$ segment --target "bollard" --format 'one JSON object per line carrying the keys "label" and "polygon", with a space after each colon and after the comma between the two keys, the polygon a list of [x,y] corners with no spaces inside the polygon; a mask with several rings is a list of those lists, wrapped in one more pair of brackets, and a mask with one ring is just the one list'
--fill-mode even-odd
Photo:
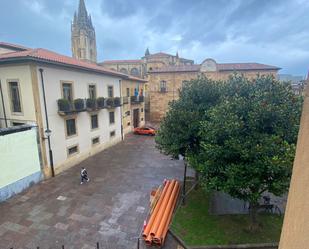
{"label": "bollard", "polygon": [[97,242],[97,249],[99,249],[99,242]]}
{"label": "bollard", "polygon": [[65,249],[64,246],[65,245],[62,245],[62,249]]}
{"label": "bollard", "polygon": [[137,249],[141,248],[140,247],[140,238],[137,238]]}

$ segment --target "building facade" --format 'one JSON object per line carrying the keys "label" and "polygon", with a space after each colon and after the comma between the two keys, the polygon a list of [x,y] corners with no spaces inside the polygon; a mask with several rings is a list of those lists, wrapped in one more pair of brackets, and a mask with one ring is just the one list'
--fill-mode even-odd
{"label": "building facade", "polygon": [[145,98],[144,100],[145,85],[146,81],[137,81],[135,82],[131,80],[121,80],[122,97],[123,101],[122,106],[122,122],[124,135],[125,135],[133,131],[134,128],[146,125],[145,124]]}
{"label": "building facade", "polygon": [[97,61],[96,35],[94,27],[92,23],[91,16],[87,12],[84,0],[80,0],[79,3],[78,13],[75,12],[73,21],[71,25],[71,34],[72,52],[72,56],[77,59],[90,62],[96,63]]}
{"label": "building facade", "polygon": [[134,76],[143,78],[147,78],[149,71],[163,67],[172,65],[176,66],[183,65],[193,65],[195,61],[187,59],[178,57],[178,53],[175,55],[160,52],[158,53],[150,54],[148,47],[145,54],[141,59],[133,60],[107,60],[98,64],[106,68]]}
{"label": "building facade", "polygon": [[[28,124],[34,124],[38,126],[43,169],[45,177],[51,173],[51,162],[47,137],[50,135],[50,141],[53,154],[53,161],[55,172],[57,173],[118,142],[123,139],[122,108],[123,100],[121,95],[122,81],[129,85],[139,85],[139,92],[136,96],[142,98],[144,81],[140,79],[112,71],[96,65],[71,58],[43,49],[26,49],[0,54],[0,72],[1,94],[2,98],[0,104],[0,128]],[[139,121],[144,122],[144,116],[140,113]],[[125,127],[132,131],[131,123]],[[0,48],[4,46],[0,42]]]}
{"label": "building facade", "polygon": [[149,102],[150,122],[159,122],[165,115],[168,110],[168,105],[170,101],[177,100],[179,97],[179,91],[186,82],[197,78],[200,74],[215,80],[226,80],[232,74],[236,72],[242,74],[246,77],[253,78],[258,75],[272,75],[276,78],[277,73],[280,68],[268,65],[256,63],[218,63],[212,59],[206,59],[202,64],[198,64],[174,66],[166,66],[148,71],[148,78],[149,86],[148,88]]}

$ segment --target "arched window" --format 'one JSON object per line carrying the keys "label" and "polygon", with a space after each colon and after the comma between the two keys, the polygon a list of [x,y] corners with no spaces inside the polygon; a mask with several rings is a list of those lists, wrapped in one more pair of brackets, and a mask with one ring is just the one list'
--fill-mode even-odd
{"label": "arched window", "polygon": [[139,76],[139,70],[136,68],[132,68],[130,72],[130,74],[135,76]]}
{"label": "arched window", "polygon": [[121,73],[128,74],[128,73],[127,69],[123,68],[121,68],[120,71]]}

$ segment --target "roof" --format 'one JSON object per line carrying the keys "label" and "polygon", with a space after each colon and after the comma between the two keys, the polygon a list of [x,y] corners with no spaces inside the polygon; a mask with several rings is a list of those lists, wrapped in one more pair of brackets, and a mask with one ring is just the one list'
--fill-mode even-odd
{"label": "roof", "polygon": [[108,61],[104,61],[101,63],[99,64],[111,64],[126,63],[140,63],[143,61],[141,60],[106,60]]}
{"label": "roof", "polygon": [[264,64],[256,63],[217,63],[218,72],[219,71],[231,71],[254,70],[280,70],[281,68],[274,66]]}
{"label": "roof", "polygon": [[[217,70],[220,71],[237,71],[258,70],[280,70],[281,68],[269,65],[262,64],[256,63],[221,63],[223,64],[217,63]],[[173,72],[196,72],[200,71],[201,65],[199,64],[194,64],[192,65],[186,65],[172,66],[168,66],[156,69],[154,69],[148,72],[152,73],[156,73]]]}
{"label": "roof", "polygon": [[159,52],[157,53],[151,54],[147,57],[166,57],[169,56],[167,57],[171,56],[175,56],[173,55],[161,52]]}
{"label": "roof", "polygon": [[91,63],[82,61],[71,57],[66,56],[41,48],[35,49],[30,49],[22,51],[0,54],[0,63],[22,61],[33,61],[46,63],[69,67],[99,73],[107,75],[116,76],[125,79],[130,79],[143,82],[146,82],[146,80],[131,76],[105,68],[96,64]]}
{"label": "roof", "polygon": [[30,48],[19,45],[8,43],[4,42],[0,42],[0,47],[3,47],[11,49],[19,50],[23,51],[21,50],[29,50]]}

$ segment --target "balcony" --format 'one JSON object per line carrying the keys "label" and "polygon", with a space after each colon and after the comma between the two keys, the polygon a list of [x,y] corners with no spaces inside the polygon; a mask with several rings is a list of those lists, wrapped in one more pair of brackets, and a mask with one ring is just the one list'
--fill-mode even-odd
{"label": "balcony", "polygon": [[109,98],[105,99],[104,97],[100,97],[96,99],[76,99],[72,102],[66,99],[60,99],[57,101],[58,107],[58,113],[60,116],[64,116],[86,111],[90,112],[95,111],[106,108],[110,109],[111,108],[115,108],[121,106],[121,100],[119,97]]}
{"label": "balcony", "polygon": [[109,109],[119,107],[121,106],[121,101],[120,97],[109,97],[111,98],[107,98],[105,102],[106,109],[107,108]]}
{"label": "balcony", "polygon": [[138,104],[144,102],[144,96],[131,96],[131,104]]}
{"label": "balcony", "polygon": [[58,105],[58,111],[59,115],[63,116],[68,115],[74,114],[79,112],[86,111],[85,99],[76,99],[72,102],[66,99],[58,99],[57,103]]}

